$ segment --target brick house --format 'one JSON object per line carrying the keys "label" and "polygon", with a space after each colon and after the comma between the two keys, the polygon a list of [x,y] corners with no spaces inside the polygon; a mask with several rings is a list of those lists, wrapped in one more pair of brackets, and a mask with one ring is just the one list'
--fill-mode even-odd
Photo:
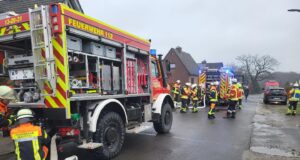
{"label": "brick house", "polygon": [[177,47],[175,48],[171,48],[163,60],[166,67],[166,74],[168,77],[168,83],[172,83],[176,81],[177,80],[181,80],[182,83],[189,82],[193,83],[197,83],[198,81],[199,71],[197,63],[195,61],[192,56],[188,53],[183,51],[181,47]]}
{"label": "brick house", "polygon": [[79,2],[79,0],[0,0],[0,13],[3,13],[12,11],[18,14],[27,12],[28,10],[28,8],[33,8],[35,4],[40,5],[42,5],[54,3],[62,3],[66,4],[71,8],[83,13],[83,10]]}

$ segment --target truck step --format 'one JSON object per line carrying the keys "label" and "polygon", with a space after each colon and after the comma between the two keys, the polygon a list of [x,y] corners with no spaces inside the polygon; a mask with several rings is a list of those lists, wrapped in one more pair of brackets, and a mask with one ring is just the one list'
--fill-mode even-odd
{"label": "truck step", "polygon": [[102,143],[88,142],[90,143],[85,143],[81,145],[78,146],[78,148],[85,149],[92,149],[90,150],[95,149],[103,146],[103,144]]}
{"label": "truck step", "polygon": [[137,134],[152,128],[152,125],[140,125],[142,126],[138,126],[132,129],[126,131],[126,133]]}

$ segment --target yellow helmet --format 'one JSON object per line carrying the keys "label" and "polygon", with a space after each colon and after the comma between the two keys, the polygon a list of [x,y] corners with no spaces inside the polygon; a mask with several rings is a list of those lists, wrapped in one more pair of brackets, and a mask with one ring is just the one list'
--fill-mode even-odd
{"label": "yellow helmet", "polygon": [[0,86],[0,99],[11,100],[16,100],[15,93],[14,95],[14,90],[11,88],[7,86]]}

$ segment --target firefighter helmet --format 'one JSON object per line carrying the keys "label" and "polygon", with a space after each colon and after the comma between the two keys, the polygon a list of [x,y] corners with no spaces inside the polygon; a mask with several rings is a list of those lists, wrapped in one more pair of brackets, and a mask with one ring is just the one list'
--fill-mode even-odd
{"label": "firefighter helmet", "polygon": [[180,84],[182,82],[179,80],[177,80],[176,83]]}
{"label": "firefighter helmet", "polygon": [[237,79],[234,78],[230,81],[232,81],[232,83],[237,83]]}
{"label": "firefighter helmet", "polygon": [[7,86],[0,86],[0,99],[11,100],[16,100],[15,93],[14,95],[14,90],[11,88]]}
{"label": "firefighter helmet", "polygon": [[194,88],[197,87],[197,84],[194,84],[190,87]]}
{"label": "firefighter helmet", "polygon": [[18,123],[26,123],[31,121],[34,116],[33,113],[33,111],[29,109],[20,109],[17,113],[17,119]]}
{"label": "firefighter helmet", "polygon": [[191,83],[188,82],[184,84],[187,86],[191,86]]}
{"label": "firefighter helmet", "polygon": [[299,87],[299,84],[298,83],[294,83],[293,87]]}

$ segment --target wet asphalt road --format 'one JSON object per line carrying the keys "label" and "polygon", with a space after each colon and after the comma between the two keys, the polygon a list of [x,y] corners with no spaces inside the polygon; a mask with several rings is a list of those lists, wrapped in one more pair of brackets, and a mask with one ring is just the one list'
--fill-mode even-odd
{"label": "wet asphalt road", "polygon": [[[242,110],[238,111],[236,119],[224,119],[225,110],[221,110],[216,113],[216,119],[212,120],[207,120],[207,110],[203,109],[198,113],[190,113],[182,114],[178,111],[174,112],[174,117],[173,126],[170,134],[164,135],[157,135],[153,128],[140,134],[127,134],[121,154],[113,160],[201,160],[241,160],[244,151],[249,149],[252,126],[252,121],[255,111],[256,105],[262,105],[258,103],[259,97],[255,96],[246,103],[245,102]],[[77,154],[80,160],[83,159],[93,159],[89,152],[72,149],[72,154]]]}

